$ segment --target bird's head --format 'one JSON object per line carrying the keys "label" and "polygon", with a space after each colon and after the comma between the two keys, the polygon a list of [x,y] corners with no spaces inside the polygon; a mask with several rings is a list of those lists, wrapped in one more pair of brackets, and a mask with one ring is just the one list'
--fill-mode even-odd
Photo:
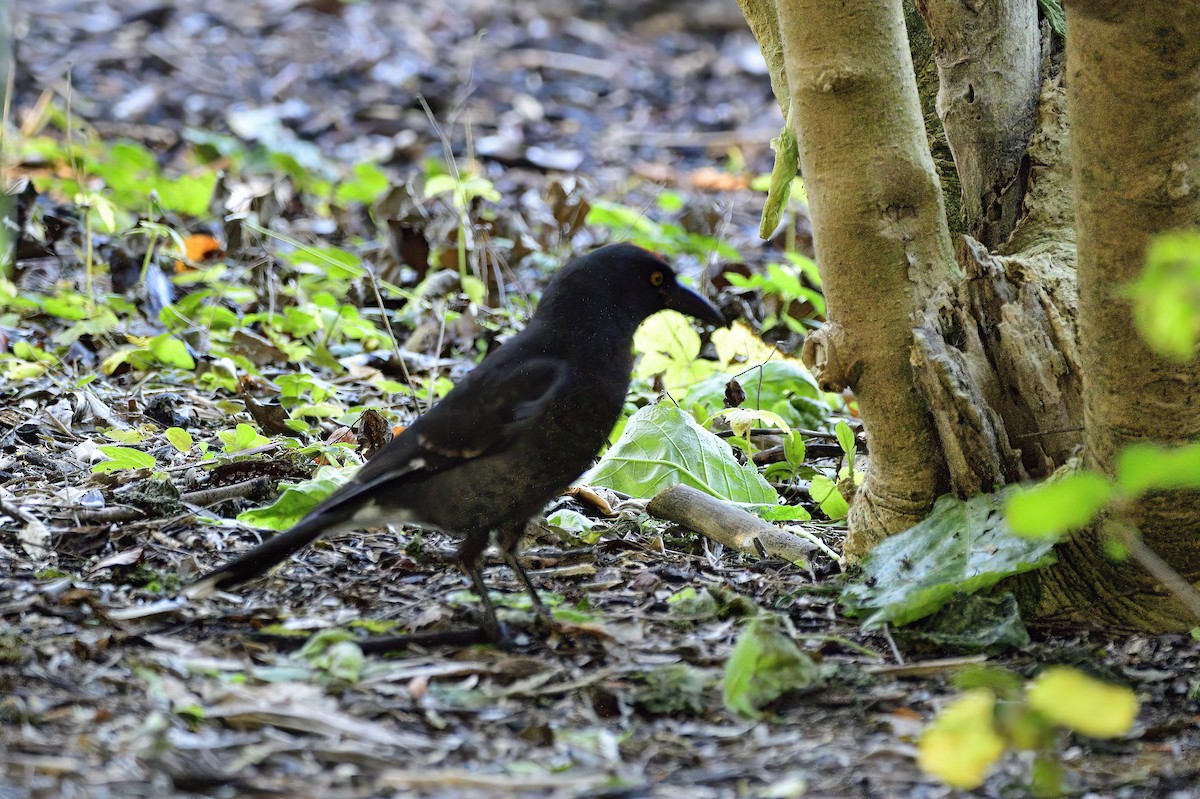
{"label": "bird's head", "polygon": [[617,243],[604,246],[573,260],[556,274],[544,293],[538,313],[562,319],[576,319],[581,326],[591,321],[588,317],[597,317],[592,324],[602,324],[632,330],[648,317],[661,310],[672,309],[708,324],[724,326],[726,321],[720,311],[696,291],[678,282],[675,273],[665,261],[654,253],[629,243]]}

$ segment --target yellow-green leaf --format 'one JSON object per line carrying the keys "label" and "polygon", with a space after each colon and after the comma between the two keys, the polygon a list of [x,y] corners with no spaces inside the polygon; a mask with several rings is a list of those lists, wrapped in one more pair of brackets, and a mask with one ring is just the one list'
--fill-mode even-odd
{"label": "yellow-green leaf", "polygon": [[770,411],[747,408],[727,408],[713,415],[705,424],[716,418],[725,418],[728,422],[735,435],[744,438],[748,436],[756,421],[764,422],[779,429],[785,434],[790,435],[791,429],[787,422],[780,414]]}
{"label": "yellow-green leaf", "polygon": [[195,369],[195,361],[183,341],[169,334],[164,333],[150,339],[147,345],[150,352],[157,361],[165,365],[188,370]]}
{"label": "yellow-green leaf", "polygon": [[150,454],[134,449],[110,445],[103,445],[98,447],[99,451],[110,459],[96,464],[91,468],[94,473],[105,473],[123,470],[133,470],[145,468],[153,468],[156,464],[156,459]]}
{"label": "yellow-green leaf", "polygon": [[1041,672],[1030,684],[1027,695],[1030,706],[1052,721],[1089,736],[1097,738],[1109,738],[1124,735],[1130,730],[1138,711],[1139,703],[1134,693],[1128,688],[1097,680],[1077,670],[1065,667],[1052,667]]}
{"label": "yellow-green leaf", "polygon": [[177,427],[170,427],[165,431],[165,435],[169,443],[177,450],[182,453],[188,452],[192,447],[194,442],[192,436],[184,429]]}
{"label": "yellow-green leaf", "polygon": [[712,362],[698,358],[700,347],[700,337],[692,328],[688,318],[674,311],[664,311],[650,317],[635,333],[634,348],[642,354],[634,374],[646,378],[662,373],[665,389],[673,392],[691,385],[706,377],[715,370]]}
{"label": "yellow-green leaf", "polygon": [[795,643],[786,625],[777,616],[767,615],[753,619],[740,636],[725,666],[723,684],[724,702],[729,710],[747,718],[761,717],[763,708],[787,692],[806,688],[817,679],[818,669],[812,658]]}
{"label": "yellow-green leaf", "polygon": [[1113,495],[1113,485],[1101,475],[1088,471],[1079,471],[1029,488],[1014,491],[1005,502],[1005,518],[1013,533],[1029,538],[1042,538],[1059,535],[1079,529],[1091,522]]}
{"label": "yellow-green leaf", "polygon": [[1004,751],[1004,743],[994,726],[995,697],[989,689],[976,689],[965,694],[946,706],[933,722],[922,733],[918,746],[918,763],[925,772],[956,788],[971,789],[982,785],[990,768]]}
{"label": "yellow-green leaf", "polygon": [[1131,496],[1139,496],[1151,490],[1184,489],[1200,489],[1200,445],[1194,444],[1177,447],[1166,447],[1153,443],[1143,442],[1126,446],[1118,453],[1116,461],[1116,478],[1121,487]]}

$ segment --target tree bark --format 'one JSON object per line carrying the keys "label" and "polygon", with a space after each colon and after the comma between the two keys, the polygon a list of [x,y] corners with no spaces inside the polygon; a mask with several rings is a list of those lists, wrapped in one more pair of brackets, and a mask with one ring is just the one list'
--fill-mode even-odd
{"label": "tree bark", "polygon": [[962,192],[962,209],[966,232],[992,250],[1008,238],[1016,226],[1025,192],[1028,166],[1027,147],[1034,130],[1041,82],[1041,41],[1036,0],[918,0],[917,6],[932,35],[940,79],[937,106],[956,165]]}
{"label": "tree bark", "polygon": [[[1067,6],[1067,80],[1074,173],[1078,268],[1080,346],[1085,392],[1086,463],[1111,475],[1117,450],[1128,443],[1148,440],[1177,445],[1200,439],[1200,359],[1181,364],[1153,353],[1135,329],[1130,304],[1118,291],[1141,273],[1148,241],[1155,233],[1200,225],[1200,4],[1193,0],[1151,0],[1138,4],[1098,0],[1072,0]],[[1062,550],[1060,567],[1043,575],[1037,599],[1040,613],[1145,629],[1187,629],[1195,620],[1147,574],[1131,564],[1112,565],[1099,553],[1097,532],[1069,543]],[[1200,492],[1174,492],[1149,496],[1132,510],[1130,521],[1142,532],[1145,543],[1194,584],[1200,580],[1200,554],[1195,533],[1200,514]]]}
{"label": "tree bark", "polygon": [[923,124],[899,0],[862,0],[844,5],[812,0],[784,0],[779,3],[779,21],[801,165],[812,213],[815,247],[830,312],[829,323],[806,341],[803,357],[826,390],[852,389],[858,398],[871,452],[866,480],[852,503],[846,556],[860,556],[882,537],[917,523],[947,486],[945,464],[936,445],[930,416],[916,385],[909,357],[918,298],[957,274],[942,202]]}

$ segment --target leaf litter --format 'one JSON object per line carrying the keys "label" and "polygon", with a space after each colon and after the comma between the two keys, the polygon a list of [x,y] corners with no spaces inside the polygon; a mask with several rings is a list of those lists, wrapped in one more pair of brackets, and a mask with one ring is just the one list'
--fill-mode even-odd
{"label": "leaf litter", "polygon": [[[89,194],[62,174],[57,192],[33,190],[55,159],[21,149],[20,170],[32,180],[16,203],[38,234],[18,241],[15,302],[50,298],[0,326],[6,354],[0,447],[0,796],[496,796],[946,796],[914,766],[915,718],[928,718],[955,693],[940,649],[904,648],[911,662],[895,667],[887,630],[865,631],[839,613],[837,565],[818,553],[807,567],[733,552],[654,519],[620,495],[558,504],[595,543],[578,552],[537,531],[527,556],[561,626],[535,634],[515,579],[494,562],[488,576],[517,639],[513,650],[451,646],[364,657],[346,637],[469,626],[474,608],[446,537],[396,529],[343,535],[312,547],[245,591],[197,605],[176,600],[178,586],[258,539],[238,515],[271,504],[277,488],[359,460],[354,447],[381,434],[353,430],[364,408],[388,408],[384,423],[402,423],[436,398],[512,328],[551,261],[610,237],[632,237],[700,268],[740,251],[765,287],[785,255],[755,243],[762,198],[746,176],[770,171],[769,141],[782,124],[734,4],[635,4],[618,15],[585,2],[503,6],[474,0],[393,4],[306,1],[118,4],[49,0],[21,10],[14,108],[29,141],[58,114],[94,175],[125,194]],[[1048,630],[1056,647],[994,654],[993,661],[1027,674],[1037,659],[1085,659],[1138,688],[1146,709],[1134,737],[1066,752],[1080,789],[1118,797],[1186,795],[1200,770],[1195,695],[1200,648],[1184,635],[1106,639]],[[818,426],[818,397],[790,363],[751,356],[741,387],[794,427]],[[729,288],[729,300],[793,349],[797,339],[779,307],[816,306],[811,284],[790,285],[766,299]],[[814,464],[838,476],[838,451],[788,468],[784,497],[822,516],[801,485]],[[715,373],[705,384],[669,387],[715,415],[730,377]],[[761,681],[725,669],[766,652],[785,666]],[[998,796],[1023,778],[1011,762],[979,794]],[[80,286],[83,273],[117,305],[89,309]],[[445,169],[447,146],[458,162],[477,156],[467,182]],[[786,443],[750,435],[750,457]],[[811,526],[810,532],[837,547],[837,525]],[[645,382],[632,399],[645,408],[657,392]],[[771,632],[762,642],[744,634],[755,624]],[[804,247],[807,219],[792,219]],[[109,267],[89,271],[89,251]],[[673,373],[682,383],[711,374]]]}

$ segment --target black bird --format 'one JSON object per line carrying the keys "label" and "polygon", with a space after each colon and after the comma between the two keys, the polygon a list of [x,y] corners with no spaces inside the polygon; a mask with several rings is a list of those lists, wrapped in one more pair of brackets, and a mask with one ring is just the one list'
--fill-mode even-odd
{"label": "black bird", "polygon": [[435,528],[464,538],[457,555],[483,605],[486,632],[494,641],[503,635],[480,574],[481,559],[493,530],[504,558],[529,592],[540,615],[547,615],[537,592],[516,558],[516,546],[527,521],[587,469],[619,418],[631,379],[633,334],[642,321],[659,310],[671,308],[717,326],[726,324],[720,312],[698,293],[678,283],[670,266],[653,253],[628,243],[606,245],[570,262],[552,278],[529,325],[482,361],[448,395],[369,460],[355,476],[290,529],[275,536],[184,590],[194,597],[251,580],[326,533],[400,522]]}

